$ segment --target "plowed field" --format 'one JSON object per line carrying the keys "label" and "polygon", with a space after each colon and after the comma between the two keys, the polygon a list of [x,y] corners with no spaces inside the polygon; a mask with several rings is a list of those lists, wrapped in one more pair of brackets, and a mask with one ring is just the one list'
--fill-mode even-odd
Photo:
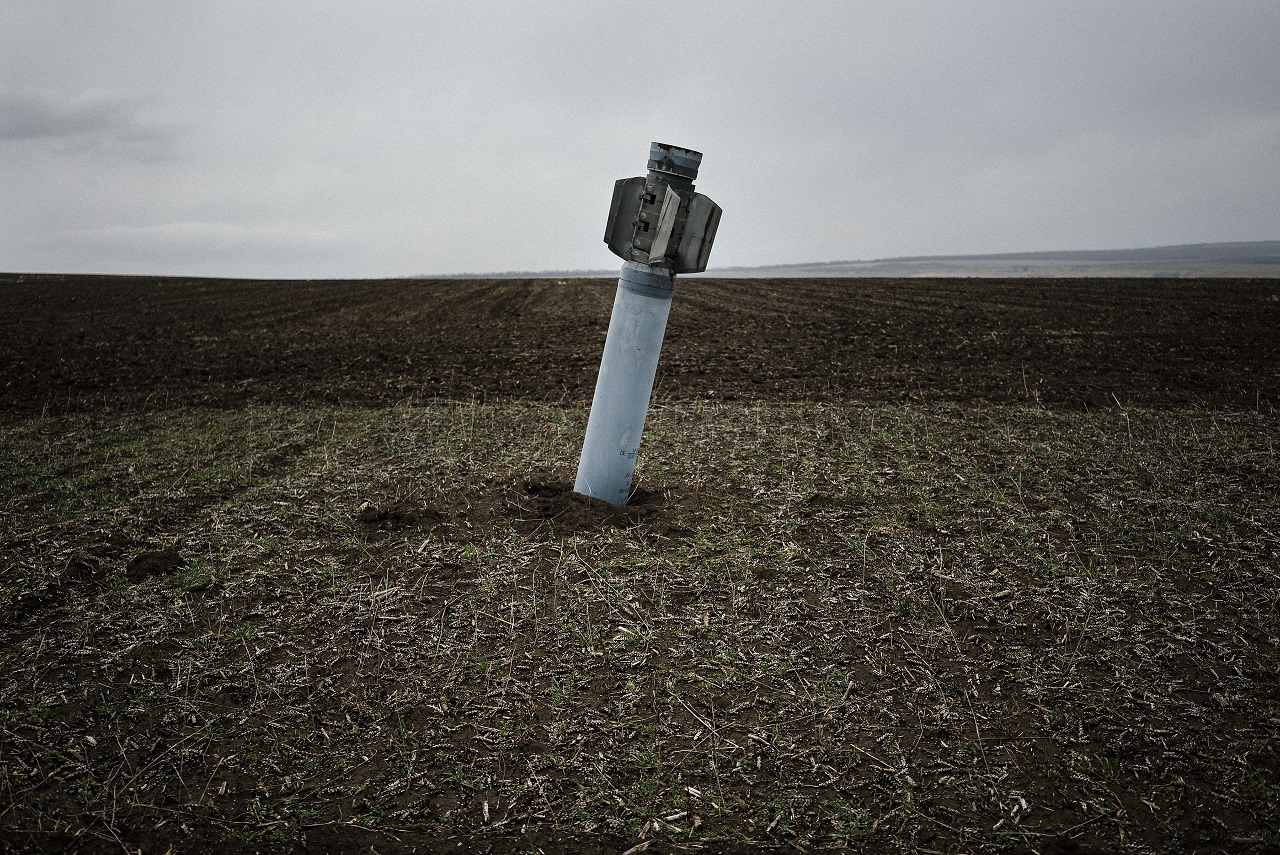
{"label": "plowed field", "polygon": [[[53,411],[210,405],[231,408],[252,402],[385,404],[432,400],[589,402],[615,287],[610,280],[422,280],[287,282],[8,275],[0,278],[0,408],[8,415]],[[1256,407],[1280,394],[1280,282],[1240,280],[742,280],[686,279],[679,283],[655,389],[659,399],[773,401],[1031,401],[1072,407],[1128,404]]]}
{"label": "plowed field", "polygon": [[615,285],[610,280],[274,282],[6,275],[0,291],[0,852],[751,853],[840,851],[1073,855],[1280,852],[1280,280],[686,280],[679,283],[629,506],[619,509],[571,492]]}

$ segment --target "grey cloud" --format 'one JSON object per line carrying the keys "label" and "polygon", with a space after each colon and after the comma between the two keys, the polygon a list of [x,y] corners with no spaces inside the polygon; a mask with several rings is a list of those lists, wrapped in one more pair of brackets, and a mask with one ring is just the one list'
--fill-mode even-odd
{"label": "grey cloud", "polygon": [[145,118],[138,99],[96,94],[71,97],[52,93],[0,92],[0,141],[18,142],[35,141],[52,144],[58,151],[76,153],[87,152],[106,159],[139,162],[152,162],[176,157],[181,129],[175,124]]}

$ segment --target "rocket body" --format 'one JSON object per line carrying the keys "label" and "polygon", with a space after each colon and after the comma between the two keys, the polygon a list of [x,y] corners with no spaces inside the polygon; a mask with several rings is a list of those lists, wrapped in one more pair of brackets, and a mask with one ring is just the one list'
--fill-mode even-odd
{"label": "rocket body", "polygon": [[574,488],[575,492],[601,499],[618,506],[624,506],[628,499],[674,289],[674,277],[669,271],[634,262],[626,262],[619,280]]}
{"label": "rocket body", "polygon": [[616,181],[604,239],[613,252],[625,260],[618,286],[574,488],[576,492],[624,507],[629,495],[671,303],[676,273],[704,271],[720,218],[720,207],[693,188],[702,156],[698,152],[655,142],[650,146],[649,175]]}

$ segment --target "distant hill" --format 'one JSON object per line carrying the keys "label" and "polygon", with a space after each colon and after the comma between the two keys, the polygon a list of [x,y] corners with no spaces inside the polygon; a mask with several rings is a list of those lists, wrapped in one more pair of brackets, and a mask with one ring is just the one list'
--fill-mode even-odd
{"label": "distant hill", "polygon": [[[857,261],[802,263],[754,267],[714,267],[700,276],[721,278],[808,277],[956,277],[1031,278],[1045,277],[1280,278],[1280,241],[1245,242],[1192,244],[1119,250],[1071,251],[945,256],[920,256]],[[513,271],[422,276],[410,278],[497,279],[532,278],[548,279],[617,277],[617,268],[586,270]]]}
{"label": "distant hill", "polygon": [[904,257],[872,260],[779,265],[759,267],[714,268],[705,275],[724,277],[1072,277],[1089,276],[1116,277],[1217,277],[1280,278],[1280,241],[1193,244],[1116,250],[1082,251],[1057,251],[977,255]]}

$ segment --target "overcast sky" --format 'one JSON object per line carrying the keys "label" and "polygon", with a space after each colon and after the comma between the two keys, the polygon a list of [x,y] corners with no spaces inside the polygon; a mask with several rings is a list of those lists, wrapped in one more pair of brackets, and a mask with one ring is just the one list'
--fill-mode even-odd
{"label": "overcast sky", "polygon": [[838,2],[534,2],[126,2],[4,0],[0,7],[0,270],[316,278],[617,267],[601,239],[614,179],[643,174],[651,139],[705,152],[698,188],[725,209],[711,266],[1280,239],[1280,2],[1273,0]]}

